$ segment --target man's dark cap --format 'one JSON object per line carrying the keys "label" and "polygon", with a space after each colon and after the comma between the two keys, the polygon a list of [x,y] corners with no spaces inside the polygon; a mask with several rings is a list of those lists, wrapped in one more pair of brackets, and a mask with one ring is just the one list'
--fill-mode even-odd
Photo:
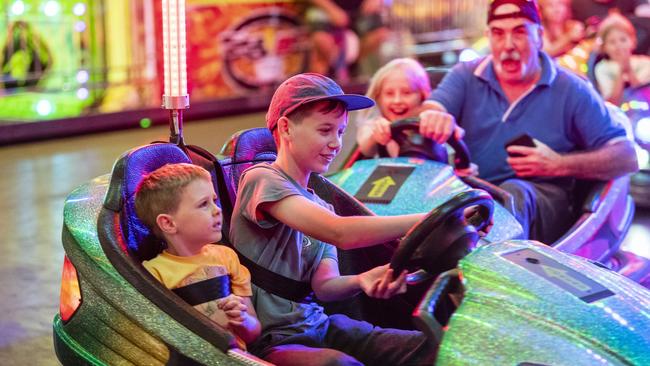
{"label": "man's dark cap", "polygon": [[492,0],[489,6],[487,22],[488,24],[494,20],[510,18],[525,18],[536,24],[541,24],[541,19],[539,9],[536,0]]}

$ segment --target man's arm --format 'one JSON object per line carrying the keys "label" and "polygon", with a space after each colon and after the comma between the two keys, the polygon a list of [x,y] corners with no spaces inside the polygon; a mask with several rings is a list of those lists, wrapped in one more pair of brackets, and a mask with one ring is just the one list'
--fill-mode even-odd
{"label": "man's arm", "polygon": [[566,175],[584,179],[610,180],[629,173],[633,173],[639,170],[636,154],[632,142],[626,139],[622,139],[618,141],[610,144],[606,144],[602,147],[596,150],[588,152],[577,152],[564,155],[563,160],[563,164]]}
{"label": "man's arm", "polygon": [[582,179],[610,180],[638,170],[638,163],[632,142],[626,139],[622,138],[612,141],[593,151],[573,152],[562,155],[557,153],[541,142],[535,141],[537,147],[513,146],[508,147],[508,151],[512,153],[518,153],[525,156],[519,157],[508,157],[508,162],[519,177],[547,177],[570,176]]}

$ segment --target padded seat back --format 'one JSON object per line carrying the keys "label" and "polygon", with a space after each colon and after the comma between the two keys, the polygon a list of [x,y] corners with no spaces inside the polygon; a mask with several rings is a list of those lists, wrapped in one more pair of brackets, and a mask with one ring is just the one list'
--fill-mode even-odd
{"label": "padded seat back", "polygon": [[193,164],[201,166],[210,172],[215,191],[217,194],[217,204],[222,210],[222,214],[224,218],[222,225],[222,238],[220,242],[224,244],[230,244],[229,233],[229,220],[232,215],[233,206],[234,202],[232,202],[224,176],[223,170],[220,162],[218,158],[208,151],[196,145],[185,145],[181,147],[189,157]]}
{"label": "padded seat back", "polygon": [[234,207],[240,177],[244,170],[258,163],[275,161],[277,154],[276,146],[271,132],[266,128],[251,128],[253,129],[243,130],[233,134],[229,140],[223,146],[220,153],[224,158],[220,161],[231,202]]}
{"label": "padded seat back", "polygon": [[[141,262],[152,258],[163,249],[163,243],[155,238],[137,216],[135,210],[135,190],[145,175],[167,164],[174,163],[192,163],[185,150],[172,143],[154,143],[133,149],[123,154],[116,162],[113,168],[108,190],[98,220],[98,235],[103,249],[111,263],[123,278],[163,312],[170,316],[192,332],[224,352],[237,347],[237,343],[233,334],[222,328],[217,326],[207,317],[203,316],[194,308],[184,300],[165,287],[142,266]],[[188,364],[189,359],[170,346],[171,355],[168,365]],[[211,164],[206,164],[206,170]]]}
{"label": "padded seat back", "polygon": [[135,148],[123,154],[114,165],[108,191],[103,205],[108,209],[119,213],[121,228],[126,247],[121,248],[140,261],[151,259],[163,250],[163,243],[155,238],[149,230],[136,215],[135,206],[135,192],[138,185],[145,175],[167,164],[176,163],[192,163],[187,155],[177,145],[169,143],[158,143]]}

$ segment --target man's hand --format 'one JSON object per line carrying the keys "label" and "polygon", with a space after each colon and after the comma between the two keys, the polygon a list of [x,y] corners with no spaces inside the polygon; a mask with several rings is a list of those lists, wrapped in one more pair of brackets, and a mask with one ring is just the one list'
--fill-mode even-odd
{"label": "man's hand", "polygon": [[457,125],[455,119],[451,114],[441,111],[429,109],[426,109],[419,114],[420,121],[419,132],[423,137],[433,140],[439,144],[445,143],[453,133],[458,139],[462,138],[464,134],[464,130]]}
{"label": "man's hand", "polygon": [[223,311],[226,315],[228,319],[228,324],[232,326],[242,326],[248,316],[248,308],[241,297],[237,296],[233,294],[231,294],[226,297],[218,300],[217,303],[217,307]]}
{"label": "man's hand", "polygon": [[398,294],[405,293],[406,291],[406,269],[394,280],[392,279],[393,275],[393,271],[387,264],[372,269],[366,272],[359,274],[359,280],[361,289],[370,297],[386,299]]}
{"label": "man's hand", "polygon": [[517,145],[512,145],[507,148],[508,153],[522,155],[517,157],[509,156],[506,161],[512,168],[517,176],[522,177],[546,177],[561,176],[565,175],[562,163],[563,157],[546,145],[539,141],[535,140],[536,147],[521,146]]}

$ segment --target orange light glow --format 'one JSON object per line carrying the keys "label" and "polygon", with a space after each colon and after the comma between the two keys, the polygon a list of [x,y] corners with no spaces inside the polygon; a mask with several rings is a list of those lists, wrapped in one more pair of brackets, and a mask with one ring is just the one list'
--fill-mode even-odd
{"label": "orange light glow", "polygon": [[61,283],[60,302],[60,315],[63,322],[67,322],[79,307],[81,303],[81,294],[76,269],[66,255],[64,258],[63,270]]}

